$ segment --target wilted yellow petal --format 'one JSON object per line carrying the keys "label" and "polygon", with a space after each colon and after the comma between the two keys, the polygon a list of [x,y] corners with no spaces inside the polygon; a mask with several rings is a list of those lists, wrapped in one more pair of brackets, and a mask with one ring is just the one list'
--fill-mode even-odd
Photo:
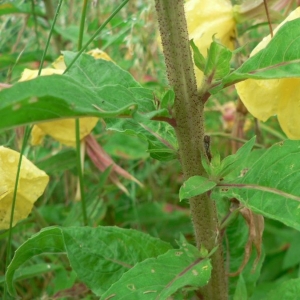
{"label": "wilted yellow petal", "polygon": [[[230,1],[224,0],[191,0],[185,3],[185,10],[189,34],[189,38],[194,40],[195,43],[204,57],[207,57],[207,50],[212,42],[212,37],[214,36],[221,41],[222,44],[231,49],[234,49],[233,39],[235,36],[235,26],[236,24],[233,15],[233,9]],[[196,76],[198,85],[202,84],[203,74],[198,68],[196,71]]]}
{"label": "wilted yellow petal", "polygon": [[[252,115],[260,120],[265,121],[270,117],[277,114],[279,122],[283,130],[290,139],[300,139],[300,124],[298,115],[299,109],[299,103],[300,99],[298,95],[300,91],[298,87],[300,83],[300,79],[290,78],[283,78],[285,79],[259,80],[248,79],[235,85],[239,95],[248,110]],[[298,7],[274,30],[274,34],[278,33],[279,28],[288,21],[295,19],[300,17],[300,7]],[[262,40],[252,52],[250,56],[254,55],[261,50],[264,49],[271,39],[270,35]]]}
{"label": "wilted yellow petal", "polygon": [[[16,204],[14,214],[14,219],[13,226],[19,221],[26,218],[31,211],[34,203],[43,193],[48,183],[49,179],[48,175],[43,171],[34,166],[28,159],[23,156],[22,161],[19,183],[18,186]],[[20,154],[17,152],[2,146],[0,148],[0,230],[9,228],[11,209],[13,195],[16,175],[18,162]]]}

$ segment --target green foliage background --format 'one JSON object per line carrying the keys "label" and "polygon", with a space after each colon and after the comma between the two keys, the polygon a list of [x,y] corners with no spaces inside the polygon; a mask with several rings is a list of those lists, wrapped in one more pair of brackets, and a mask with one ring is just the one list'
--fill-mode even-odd
{"label": "green foliage background", "polygon": [[[150,117],[168,117],[169,91],[159,40],[153,1],[132,1],[114,18],[88,48],[92,49],[98,47],[107,52],[119,67],[109,62],[98,61],[92,64],[93,58],[82,56],[64,79],[60,76],[42,77],[30,82],[26,82],[1,92],[1,145],[19,150],[22,137],[22,130],[9,127],[51,118],[51,113],[42,117],[37,113],[30,121],[25,113],[11,120],[14,101],[29,107],[26,97],[33,89],[41,99],[37,104],[47,108],[46,94],[61,115],[68,116],[66,108],[75,98],[79,116],[83,111],[105,119],[106,127],[99,121],[94,131],[97,140],[116,162],[143,183],[143,188],[127,180],[122,180],[128,191],[128,195],[122,192],[108,180],[109,170],[101,174],[89,158],[85,158],[85,188],[89,226],[108,226],[100,233],[92,231],[86,253],[79,252],[78,241],[85,238],[85,229],[77,231],[72,227],[83,225],[81,205],[76,201],[77,181],[75,149],[64,147],[47,136],[42,146],[26,147],[25,153],[28,158],[52,177],[45,193],[38,201],[30,216],[13,228],[13,250],[40,248],[40,253],[52,252],[38,257],[36,252],[28,253],[21,268],[15,270],[14,287],[21,299],[96,299],[102,294],[108,296],[116,289],[112,283],[120,277],[108,281],[108,286],[101,290],[100,283],[91,278],[76,272],[76,260],[91,266],[97,261],[105,265],[106,260],[102,261],[97,257],[90,261],[93,250],[99,246],[96,238],[111,239],[104,235],[114,226],[120,227],[116,239],[122,239],[124,245],[131,245],[132,249],[119,249],[121,254],[145,252],[147,239],[150,253],[123,261],[138,266],[130,271],[137,277],[148,266],[158,261],[163,271],[169,261],[188,244],[192,257],[185,253],[185,261],[174,262],[178,267],[173,275],[197,260],[197,273],[205,268],[210,270],[210,263],[203,253],[199,254],[193,245],[194,240],[187,199],[179,202],[178,192],[182,182],[180,167],[176,157],[176,141],[174,132],[168,123],[151,121]],[[254,248],[246,267],[240,276],[230,280],[230,299],[275,299],[279,291],[291,291],[290,300],[297,293],[300,260],[297,252],[299,245],[298,221],[285,222],[288,216],[283,216],[283,223],[266,218],[261,259],[253,273],[252,267],[256,253]],[[24,68],[37,69],[43,53],[57,1],[32,1],[0,2],[1,37],[0,42],[0,83],[16,84]],[[206,133],[211,136],[211,151],[214,157],[227,157],[254,135],[259,133],[253,152],[249,155],[246,166],[254,161],[272,145],[285,139],[275,117],[260,125],[249,115],[241,116],[248,125],[243,140],[230,135],[232,128],[226,118],[226,105],[232,101],[236,104],[237,96],[234,89],[228,88],[211,97],[206,108]],[[74,56],[78,39],[81,0],[70,0],[62,6],[44,66],[48,65],[55,60],[62,50],[66,51],[66,61]],[[224,246],[231,259],[229,268],[232,273],[238,269],[243,259],[249,229],[240,216],[228,226]],[[84,40],[87,41],[118,4],[105,0],[95,4],[89,2]],[[197,287],[205,285],[206,275],[201,277],[203,281],[192,284],[192,273],[175,284],[175,288],[160,292],[166,297],[176,292],[174,299],[198,299],[194,289],[186,286],[190,284]],[[247,24],[240,25],[238,30],[249,43],[245,48],[245,55],[269,29],[263,24],[245,31]],[[81,67],[89,72],[92,78],[102,66],[112,71],[105,82],[97,81],[95,91],[86,88],[87,84],[77,72]],[[8,232],[3,230],[0,234],[1,248],[1,257],[6,254]],[[0,263],[0,294],[3,293],[5,264],[3,259]],[[109,100],[104,113],[87,105],[92,103],[102,107],[103,95]],[[229,206],[220,197],[219,206],[220,218],[225,216]],[[63,89],[69,86],[73,93],[70,98],[66,96],[61,109]],[[147,105],[134,112],[135,104],[145,98]],[[124,114],[133,118],[128,120],[105,118]],[[124,100],[121,105],[112,106],[114,98]],[[49,244],[38,243],[44,234]],[[232,188],[227,193],[234,197],[238,193]],[[233,172],[227,179],[232,180],[239,176]],[[171,150],[162,143],[162,139],[172,145]],[[51,243],[51,235],[57,235],[58,241]],[[109,88],[113,84],[118,84],[118,94],[114,94],[117,88]],[[161,100],[161,105],[157,111],[156,98]],[[150,131],[137,125],[142,121]],[[139,240],[135,243],[129,240],[137,236]],[[22,91],[19,99],[15,97],[17,91]],[[121,80],[121,76],[128,76],[128,81]],[[129,273],[120,282],[125,284]],[[45,92],[49,85],[56,88]],[[232,66],[238,66],[238,60],[234,60]],[[205,192],[215,187],[214,182]],[[99,103],[93,102],[96,94]],[[117,243],[110,252],[118,249]],[[244,67],[245,74],[251,70]]]}

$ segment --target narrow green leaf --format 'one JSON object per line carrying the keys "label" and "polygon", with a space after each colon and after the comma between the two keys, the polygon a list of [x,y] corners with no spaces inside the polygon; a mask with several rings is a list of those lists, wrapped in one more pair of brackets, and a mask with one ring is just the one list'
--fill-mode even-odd
{"label": "narrow green leaf", "polygon": [[16,296],[16,293],[13,285],[14,275],[17,269],[25,262],[35,256],[44,253],[48,252],[53,253],[63,253],[66,251],[65,249],[63,237],[60,228],[56,227],[51,227],[40,230],[40,232],[34,235],[30,238],[17,249],[13,258],[13,259],[8,267],[6,274],[6,281],[9,293]]}
{"label": "narrow green leaf", "polygon": [[193,52],[193,54],[194,62],[197,68],[204,72],[206,63],[206,61],[204,57],[201,53],[196,45],[193,40],[190,40],[190,44],[192,48]]}
{"label": "narrow green leaf", "polygon": [[174,249],[170,250],[166,253],[155,258],[151,258],[137,264],[130,270],[123,275],[119,281],[112,285],[112,287],[103,294],[103,299],[110,299],[111,296],[114,299],[132,300],[147,299],[166,299],[181,288],[186,286],[193,287],[200,287],[206,285],[210,279],[211,269],[210,259],[201,258],[198,250],[193,246],[186,243],[178,249]]}
{"label": "narrow green leaf", "polygon": [[[226,179],[217,185],[215,192],[228,198],[236,198],[249,208],[255,212],[265,216],[282,222],[287,225],[300,230],[300,191],[298,187],[300,170],[300,142],[296,141],[286,140],[286,141],[275,144],[260,156],[255,156],[255,151],[249,155],[247,159],[250,163],[244,162],[240,167],[236,165],[235,177],[231,176],[228,182]],[[253,155],[258,158],[254,161],[250,158]]]}
{"label": "narrow green leaf", "polygon": [[179,193],[179,197],[181,202],[183,199],[188,199],[193,197],[204,193],[212,189],[216,186],[215,182],[211,181],[207,178],[199,176],[193,176],[184,182],[184,183],[181,187]]}
{"label": "narrow green leaf", "polygon": [[99,227],[95,228],[85,227],[69,227],[61,229],[63,234],[67,252],[70,263],[73,269],[77,274],[79,279],[87,285],[96,295],[100,296],[115,282],[119,280],[122,275],[136,264],[150,257],[155,257],[169,250],[172,247],[167,243],[143,233],[133,230],[123,229],[116,227]]}

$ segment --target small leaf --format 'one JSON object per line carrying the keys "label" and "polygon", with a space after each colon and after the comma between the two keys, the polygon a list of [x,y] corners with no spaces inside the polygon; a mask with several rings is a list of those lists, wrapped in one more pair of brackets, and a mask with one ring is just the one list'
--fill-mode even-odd
{"label": "small leaf", "polygon": [[201,53],[196,45],[193,40],[192,38],[190,41],[191,48],[192,46],[194,62],[197,68],[204,72],[205,67],[206,63],[206,61],[204,57]]}
{"label": "small leaf", "polygon": [[181,202],[183,199],[189,199],[195,196],[200,195],[212,189],[216,186],[216,183],[204,177],[198,176],[192,176],[186,181],[184,183],[181,187],[179,193],[179,197]]}
{"label": "small leaf", "polygon": [[175,98],[175,92],[172,90],[168,90],[163,96],[162,100],[161,101],[161,108],[170,109],[173,107]]}
{"label": "small leaf", "polygon": [[228,175],[231,172],[237,167],[238,167],[244,159],[245,161],[247,157],[250,153],[255,143],[255,141],[256,137],[252,137],[249,141],[242,146],[235,154],[227,156],[221,163],[220,170],[216,169],[219,171],[214,175],[218,175],[221,178]]}
{"label": "small leaf", "polygon": [[179,289],[186,286],[199,287],[206,285],[210,279],[211,269],[210,259],[201,258],[197,249],[193,246],[186,243],[179,249],[174,249],[170,250],[166,253],[155,258],[151,258],[137,264],[130,270],[123,275],[119,281],[112,285],[113,286],[102,295],[103,299],[109,299],[113,296],[114,300],[121,299],[127,300],[144,299],[166,299]]}
{"label": "small leaf", "polygon": [[232,52],[227,48],[214,39],[213,38],[213,42],[212,42],[208,51],[208,55],[204,73],[207,77],[212,78],[215,80],[221,79],[225,76],[229,74],[230,70],[230,61],[232,56]]}

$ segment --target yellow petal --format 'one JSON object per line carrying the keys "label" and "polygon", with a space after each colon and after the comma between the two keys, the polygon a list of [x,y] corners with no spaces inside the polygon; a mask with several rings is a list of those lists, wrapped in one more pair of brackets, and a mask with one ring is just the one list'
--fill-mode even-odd
{"label": "yellow petal", "polygon": [[[299,123],[298,116],[294,117],[287,112],[294,113],[298,111],[296,103],[297,99],[294,97],[297,97],[299,93],[296,84],[299,84],[297,79],[287,78],[289,79],[256,80],[249,79],[235,85],[238,93],[238,94],[250,113],[255,117],[262,121],[266,121],[269,117],[277,114],[280,124],[282,128],[289,138],[296,138],[297,134],[295,132],[296,127],[291,124],[292,119]],[[300,17],[300,7],[295,10],[274,30],[274,34],[278,33],[279,28],[288,21],[295,19]],[[255,48],[252,52],[250,56],[254,55],[261,50],[264,49],[271,39],[270,35],[262,40]],[[289,98],[286,97],[290,94]]]}
{"label": "yellow petal", "polygon": [[105,60],[112,61],[112,60],[109,55],[105,52],[97,48],[92,50],[86,53],[92,56],[96,59],[101,59]]}
{"label": "yellow petal", "polygon": [[[46,134],[50,135],[52,137],[56,140],[68,146],[75,146],[76,142],[75,135],[75,119],[66,119],[62,120],[54,121],[42,123],[35,125]],[[80,139],[81,139],[88,135],[96,125],[98,121],[98,118],[92,117],[85,117],[80,119]],[[33,139],[39,138],[35,136],[33,132]]]}
{"label": "yellow petal", "polygon": [[[33,127],[31,143],[34,145],[41,144],[44,135],[48,134],[61,143],[70,146],[75,146],[76,141],[75,136],[75,119],[63,119],[65,120],[52,121],[38,124]],[[86,117],[84,118],[80,118],[80,139],[81,139],[88,135],[92,130],[98,122],[98,118],[92,117]],[[41,76],[56,74],[63,74],[66,67],[63,56],[59,56],[52,64],[53,68],[47,68],[42,70]],[[97,48],[86,53],[97,59],[101,59],[108,60],[112,61],[110,57],[103,51]],[[32,79],[37,77],[38,71],[34,70],[25,69],[20,80],[18,81],[23,81]]]}
{"label": "yellow petal", "polygon": [[[190,39],[194,39],[194,41],[202,55],[205,57],[207,56],[207,51],[212,41],[213,36],[220,40],[222,44],[231,49],[234,49],[233,39],[235,36],[235,26],[236,24],[233,15],[233,9],[231,3],[226,0],[190,0],[185,5],[185,10],[189,34]],[[196,76],[198,85],[202,84],[203,74],[198,68],[196,71]]]}
{"label": "yellow petal", "polygon": [[248,110],[253,116],[262,121],[266,121],[268,118],[277,114],[279,100],[282,95],[282,85],[280,79],[264,80],[257,80],[249,79],[235,85],[238,93],[242,101]]}
{"label": "yellow petal", "polygon": [[64,57],[65,56],[61,55],[52,63],[52,66],[56,69],[61,70],[65,70],[66,68],[66,66],[64,61]]}
{"label": "yellow petal", "polygon": [[41,128],[36,125],[34,125],[31,132],[31,144],[35,146],[35,145],[39,145],[41,144],[43,139],[45,135],[45,133]]}
{"label": "yellow petal", "polygon": [[[48,175],[43,171],[42,171],[32,164],[27,158],[23,156],[22,161],[20,176],[17,193],[16,205],[14,213],[14,219],[13,226],[19,221],[27,217],[32,209],[34,203],[43,193],[48,183],[49,179]],[[12,201],[18,162],[20,154],[17,152],[2,146],[0,148],[0,230],[9,228]]]}
{"label": "yellow petal", "polygon": [[300,78],[290,78],[286,79],[281,79],[282,83],[282,88],[280,100],[278,107],[277,117],[279,122],[282,129],[285,133],[290,139],[300,139],[300,120],[299,116],[300,106]]}
{"label": "yellow petal", "polygon": [[[22,74],[21,78],[19,79],[20,83],[21,81],[25,81],[33,79],[37,77],[38,75],[38,70],[35,70],[25,69]],[[51,68],[44,68],[46,69],[42,69],[41,76],[44,76],[56,74],[62,74],[63,72],[63,70],[59,70]]]}

